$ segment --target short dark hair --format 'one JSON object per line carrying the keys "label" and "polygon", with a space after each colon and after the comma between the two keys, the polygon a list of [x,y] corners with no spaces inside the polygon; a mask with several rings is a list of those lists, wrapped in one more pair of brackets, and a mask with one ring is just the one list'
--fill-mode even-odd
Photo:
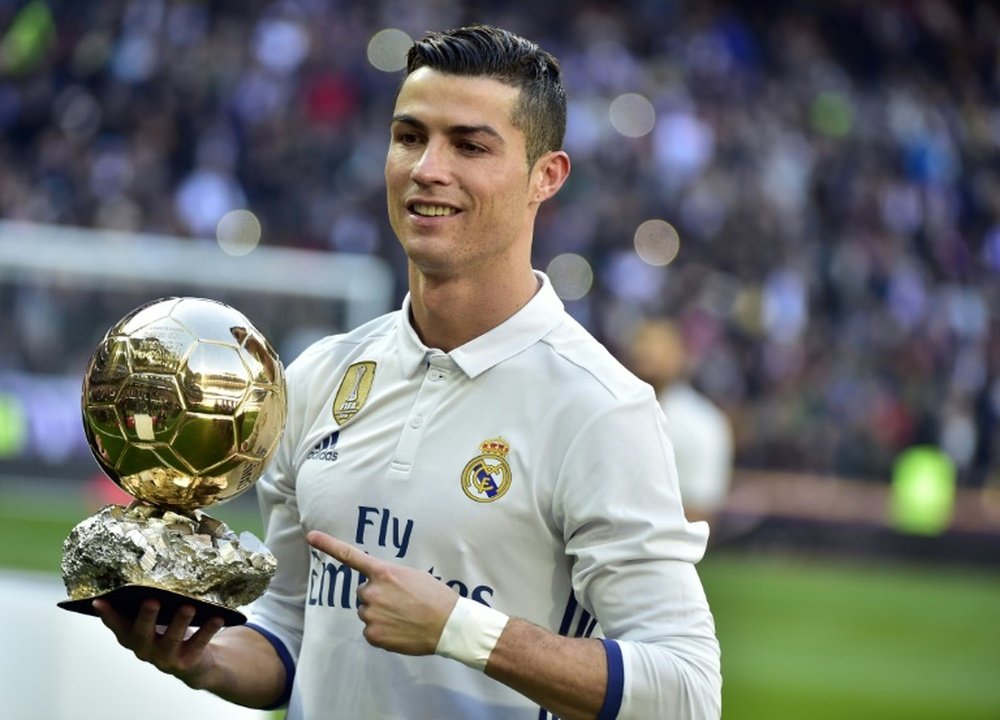
{"label": "short dark hair", "polygon": [[514,125],[524,133],[529,167],[544,153],[561,149],[565,133],[566,119],[566,98],[561,69],[556,58],[534,43],[506,30],[486,25],[474,25],[450,30],[428,33],[411,47],[407,56],[406,76],[424,66],[440,72],[458,75],[490,77],[519,89],[520,95],[511,118]]}

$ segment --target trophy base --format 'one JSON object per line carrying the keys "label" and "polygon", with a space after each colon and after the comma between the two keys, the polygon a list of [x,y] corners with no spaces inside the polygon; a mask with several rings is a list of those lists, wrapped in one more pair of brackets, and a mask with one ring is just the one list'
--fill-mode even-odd
{"label": "trophy base", "polygon": [[155,623],[168,626],[179,608],[186,605],[195,608],[195,615],[190,624],[194,628],[204,624],[212,617],[222,618],[225,626],[243,625],[247,619],[243,613],[221,605],[178,593],[155,587],[131,584],[122,586],[108,592],[76,600],[66,600],[56,603],[60,608],[74,612],[96,616],[97,614],[92,605],[93,600],[101,599],[110,603],[116,611],[127,617],[136,617],[143,600],[154,599],[160,602],[160,609]]}

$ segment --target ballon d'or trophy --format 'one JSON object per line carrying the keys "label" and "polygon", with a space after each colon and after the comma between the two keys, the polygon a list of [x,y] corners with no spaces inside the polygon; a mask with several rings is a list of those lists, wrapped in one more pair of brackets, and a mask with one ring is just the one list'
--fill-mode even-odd
{"label": "ballon d'or trophy", "polygon": [[84,429],[93,454],[106,475],[135,499],[127,506],[110,504],[75,527],[63,545],[62,574],[70,598],[57,604],[64,609],[93,615],[92,600],[102,597],[127,616],[133,616],[144,599],[160,600],[159,624],[167,624],[181,605],[195,607],[194,626],[216,615],[230,626],[247,620],[238,609],[262,595],[276,570],[275,557],[249,531],[238,535],[200,509],[234,498],[253,486],[276,450],[287,418],[284,369],[272,346],[244,315],[224,303],[185,296],[155,301],[135,309],[109,330],[92,356],[83,382],[82,409]]}

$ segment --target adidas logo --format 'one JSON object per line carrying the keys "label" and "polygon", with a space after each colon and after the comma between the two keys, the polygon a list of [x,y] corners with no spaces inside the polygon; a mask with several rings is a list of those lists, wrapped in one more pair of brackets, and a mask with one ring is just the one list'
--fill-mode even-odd
{"label": "adidas logo", "polygon": [[331,462],[337,460],[338,454],[336,447],[339,437],[339,431],[334,431],[333,433],[322,440],[313,447],[307,455],[307,459],[317,459]]}

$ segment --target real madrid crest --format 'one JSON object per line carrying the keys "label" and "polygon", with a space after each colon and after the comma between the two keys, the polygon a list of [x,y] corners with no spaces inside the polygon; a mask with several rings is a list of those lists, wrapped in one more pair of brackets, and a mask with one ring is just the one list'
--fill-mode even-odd
{"label": "real madrid crest", "polygon": [[351,365],[346,371],[335,396],[333,404],[333,416],[337,423],[342,426],[357,414],[365,404],[371,391],[376,369],[376,361],[363,361]]}
{"label": "real madrid crest", "polygon": [[468,497],[477,502],[492,502],[497,500],[507,492],[511,483],[511,470],[506,458],[511,446],[500,437],[481,442],[480,447],[482,453],[470,461],[463,470],[461,480],[463,490]]}

